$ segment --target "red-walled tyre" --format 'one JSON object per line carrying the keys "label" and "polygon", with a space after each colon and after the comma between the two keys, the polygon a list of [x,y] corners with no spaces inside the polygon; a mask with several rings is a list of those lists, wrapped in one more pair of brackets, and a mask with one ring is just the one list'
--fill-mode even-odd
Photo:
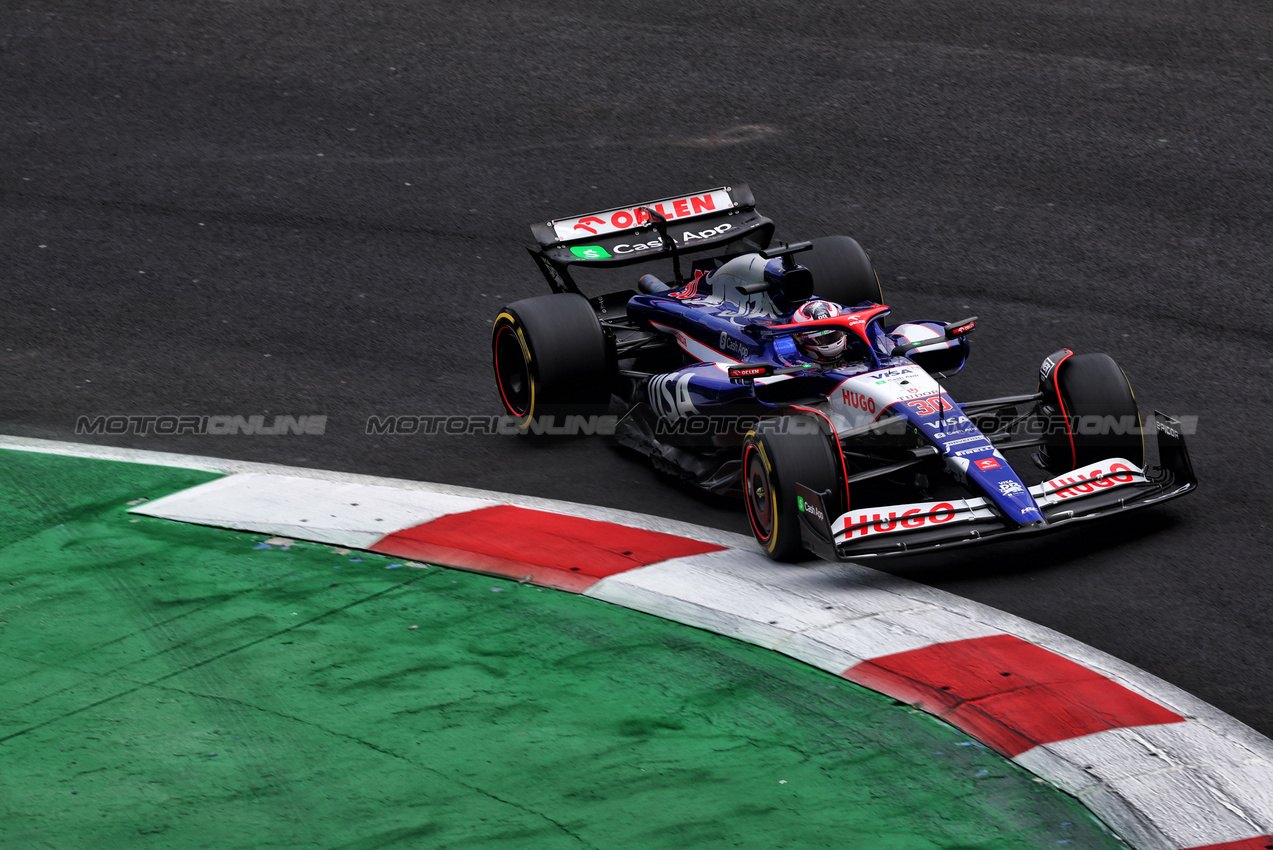
{"label": "red-walled tyre", "polygon": [[843,498],[839,459],[835,457],[831,439],[814,417],[799,416],[764,421],[746,435],[743,446],[742,465],[744,500],[753,535],[760,546],[770,558],[780,561],[798,560],[808,556],[802,544],[796,490],[797,481],[817,492],[830,491],[831,497],[824,506],[830,514],[827,521],[832,521],[843,512]]}

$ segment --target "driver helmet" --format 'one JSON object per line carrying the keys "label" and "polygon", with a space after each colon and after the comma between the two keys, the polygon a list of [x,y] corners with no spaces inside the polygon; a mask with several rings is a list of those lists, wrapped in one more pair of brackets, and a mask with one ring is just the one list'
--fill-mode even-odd
{"label": "driver helmet", "polygon": [[[846,331],[841,328],[832,328],[795,335],[795,342],[800,351],[812,359],[820,361],[834,361],[844,353],[847,342]],[[841,309],[839,305],[825,300],[810,300],[801,305],[794,313],[793,322],[798,323],[810,322],[839,315]]]}

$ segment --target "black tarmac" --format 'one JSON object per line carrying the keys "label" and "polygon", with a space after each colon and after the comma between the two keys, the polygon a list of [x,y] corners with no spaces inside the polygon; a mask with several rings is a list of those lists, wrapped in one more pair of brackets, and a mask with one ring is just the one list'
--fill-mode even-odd
{"label": "black tarmac", "polygon": [[[1273,417],[1270,267],[1273,254],[1273,11],[1267,3],[1232,1],[869,0],[865,2],[409,3],[40,0],[0,9],[0,433],[258,460],[493,488],[666,515],[746,533],[742,507],[673,487],[640,461],[597,439],[535,444],[509,436],[367,436],[368,416],[499,414],[486,336],[503,303],[548,291],[525,252],[529,222],[745,180],[786,239],[847,232],[869,249],[896,316],[950,319],[980,315],[973,360],[949,388],[960,399],[1032,391],[1039,361],[1060,346],[1111,353],[1129,374],[1142,408],[1198,417],[1190,445],[1202,482],[1197,493],[1162,508],[1029,542],[875,566],[991,604],[1072,635],[1188,689],[1267,734],[1273,734],[1273,651],[1268,436]],[[328,415],[324,436],[76,436],[82,415]]]}

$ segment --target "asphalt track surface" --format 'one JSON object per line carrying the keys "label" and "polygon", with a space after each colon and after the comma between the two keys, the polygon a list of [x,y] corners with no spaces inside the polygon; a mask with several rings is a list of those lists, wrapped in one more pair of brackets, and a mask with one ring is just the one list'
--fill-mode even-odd
{"label": "asphalt track surface", "polygon": [[325,436],[119,436],[98,442],[463,484],[643,511],[746,532],[740,507],[673,488],[639,461],[598,440],[533,445],[511,437],[367,437],[368,415],[499,413],[485,338],[502,303],[548,291],[524,251],[530,221],[746,180],[784,239],[848,232],[868,247],[899,317],[981,317],[969,370],[949,383],[957,399],[1030,391],[1039,361],[1058,347],[1111,353],[1130,375],[1142,407],[1200,418],[1190,446],[1203,483],[1197,493],[1161,508],[1038,541],[877,566],[998,607],[1067,633],[1186,688],[1267,734],[1273,734],[1269,476],[1265,433],[1273,421],[1270,291],[1273,10],[1257,2],[973,2],[526,4],[198,2],[9,3],[0,13],[0,255],[4,286],[0,356],[0,432],[71,440],[80,415],[327,414]]}

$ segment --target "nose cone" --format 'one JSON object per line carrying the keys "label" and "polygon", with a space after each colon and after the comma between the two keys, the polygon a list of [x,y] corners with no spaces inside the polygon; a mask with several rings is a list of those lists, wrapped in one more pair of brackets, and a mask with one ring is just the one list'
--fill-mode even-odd
{"label": "nose cone", "polygon": [[1018,527],[1043,522],[1042,514],[1026,486],[1000,453],[996,450],[967,457],[952,456],[948,458],[948,465],[957,478],[966,482],[972,489],[982,491],[1006,517]]}

